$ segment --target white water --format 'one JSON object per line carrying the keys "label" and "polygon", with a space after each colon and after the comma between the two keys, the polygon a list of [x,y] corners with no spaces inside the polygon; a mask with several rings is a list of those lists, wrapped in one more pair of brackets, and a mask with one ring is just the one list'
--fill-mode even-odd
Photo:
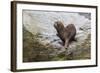
{"label": "white water", "polygon": [[87,33],[89,31],[86,29],[91,28],[91,20],[89,20],[89,19],[85,17],[84,12],[83,15],[78,14],[80,13],[65,12],[55,12],[41,11],[32,11],[24,10],[23,13],[23,24],[27,29],[28,30],[34,34],[39,33],[41,33],[44,38],[46,37],[48,41],[48,42],[52,41],[56,39],[60,39],[56,36],[56,32],[57,33],[54,27],[54,22],[60,20],[58,21],[62,21],[64,24],[64,26],[66,26],[71,23],[74,24],[77,30],[77,34],[80,34],[76,36],[78,37],[82,37],[83,39],[86,35],[83,34],[86,33],[82,30],[79,30],[80,27],[86,30]]}

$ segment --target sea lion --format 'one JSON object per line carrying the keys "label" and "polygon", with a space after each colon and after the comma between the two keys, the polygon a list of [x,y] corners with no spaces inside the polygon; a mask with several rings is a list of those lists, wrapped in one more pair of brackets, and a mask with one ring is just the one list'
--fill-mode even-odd
{"label": "sea lion", "polygon": [[73,25],[75,24],[68,24],[65,28],[62,22],[60,21],[58,21],[54,23],[54,26],[57,32],[57,36],[61,39],[64,44],[64,47],[67,48],[68,48],[70,42],[74,40],[75,40],[76,30],[75,26]]}

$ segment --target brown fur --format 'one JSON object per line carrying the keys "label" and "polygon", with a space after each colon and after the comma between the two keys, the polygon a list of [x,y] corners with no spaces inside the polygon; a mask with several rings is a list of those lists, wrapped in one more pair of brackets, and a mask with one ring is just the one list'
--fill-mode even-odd
{"label": "brown fur", "polygon": [[62,22],[60,21],[58,21],[54,23],[54,27],[55,27],[57,31],[57,35],[62,41],[64,43],[64,47],[67,48],[68,48],[70,42],[74,40],[75,40],[76,30],[75,26],[73,25],[75,24],[68,24],[65,28]]}

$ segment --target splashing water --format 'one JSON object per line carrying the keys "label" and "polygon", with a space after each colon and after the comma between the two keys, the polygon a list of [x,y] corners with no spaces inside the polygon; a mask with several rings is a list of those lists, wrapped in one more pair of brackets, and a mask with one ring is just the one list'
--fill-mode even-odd
{"label": "splashing water", "polygon": [[[59,21],[63,22],[64,26],[66,27],[67,25],[72,23],[73,24],[74,24],[77,30],[77,34],[80,33],[84,32],[83,31],[78,29],[81,29],[79,28],[84,26],[84,28],[91,28],[91,20],[89,19],[91,17],[89,16],[89,18],[86,17],[85,16],[86,13],[81,13],[81,14],[77,12],[78,13],[68,12],[54,12],[40,11],[32,11],[24,10],[23,13],[23,24],[27,29],[29,31],[34,34],[40,33],[43,38],[43,39],[46,38],[45,40],[49,40],[47,41],[51,42],[55,40],[61,41],[60,40],[56,35],[56,33],[57,33],[55,28],[54,27],[54,23],[55,21]],[[86,14],[90,15],[90,13],[88,13]]]}

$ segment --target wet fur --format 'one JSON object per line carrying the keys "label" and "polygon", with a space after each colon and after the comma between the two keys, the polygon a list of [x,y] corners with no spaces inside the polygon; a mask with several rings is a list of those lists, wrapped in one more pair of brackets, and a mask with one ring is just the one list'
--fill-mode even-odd
{"label": "wet fur", "polygon": [[57,31],[57,36],[61,39],[64,44],[64,47],[67,48],[68,48],[69,44],[71,41],[75,41],[76,29],[74,25],[75,24],[68,24],[65,28],[62,22],[60,21],[58,21],[54,23],[54,26]]}

